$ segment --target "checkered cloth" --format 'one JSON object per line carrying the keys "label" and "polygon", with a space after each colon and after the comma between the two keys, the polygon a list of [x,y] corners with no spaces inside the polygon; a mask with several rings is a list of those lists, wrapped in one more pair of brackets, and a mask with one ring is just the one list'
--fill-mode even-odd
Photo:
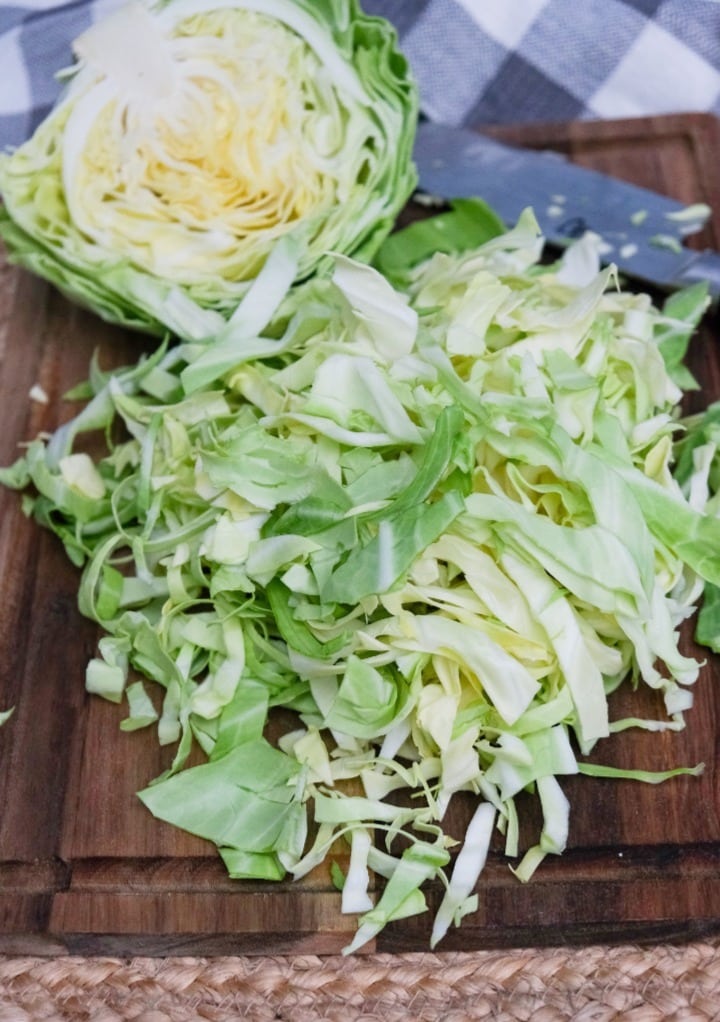
{"label": "checkered cloth", "polygon": [[[675,112],[711,111],[720,114],[720,0],[362,0],[366,12],[386,15],[395,25],[419,83],[423,112],[431,119],[452,123],[497,123],[620,117]],[[21,142],[47,112],[58,94],[55,72],[71,64],[70,40],[122,0],[19,0],[0,9],[0,147]]]}

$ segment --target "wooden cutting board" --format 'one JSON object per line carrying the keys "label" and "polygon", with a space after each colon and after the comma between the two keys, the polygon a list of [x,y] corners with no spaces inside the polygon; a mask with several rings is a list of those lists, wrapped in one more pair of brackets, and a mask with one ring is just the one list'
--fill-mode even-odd
{"label": "wooden cutting board", "polygon": [[[212,846],[154,820],[133,794],[166,766],[168,751],[159,751],[153,733],[120,733],[121,709],[84,693],[84,666],[94,651],[97,631],[76,610],[77,575],[56,540],[22,515],[17,495],[0,489],[0,710],[14,704],[16,713],[0,732],[0,953],[217,954],[336,953],[349,941],[356,922],[339,914],[339,897],[324,866],[298,884],[230,882]],[[574,778],[563,784],[572,804],[571,841],[564,857],[546,860],[530,884],[520,885],[500,853],[492,853],[479,892],[479,909],[441,945],[445,950],[587,942],[682,940],[720,931],[720,775],[717,764],[720,711],[720,661],[711,657],[701,673],[686,730],[680,734],[616,736],[599,747],[594,758],[619,765],[654,769],[705,762],[701,778],[678,778],[659,786]],[[0,464],[12,462],[19,443],[56,426],[76,410],[61,401],[64,391],[86,376],[90,354],[98,347],[104,366],[135,360],[146,342],[103,324],[27,274],[4,266],[0,272]],[[632,121],[494,129],[493,133],[510,141],[557,148],[582,163],[670,194],[684,202],[707,201],[717,212],[698,243],[720,249],[720,128],[710,116],[677,116]],[[720,396],[719,326],[711,313],[692,348],[690,363],[704,390],[690,397],[689,410]],[[391,925],[366,951],[427,949],[431,915]],[[652,709],[652,700],[624,693],[614,711],[643,713]],[[27,399],[31,385],[40,383],[50,399],[45,405]]]}

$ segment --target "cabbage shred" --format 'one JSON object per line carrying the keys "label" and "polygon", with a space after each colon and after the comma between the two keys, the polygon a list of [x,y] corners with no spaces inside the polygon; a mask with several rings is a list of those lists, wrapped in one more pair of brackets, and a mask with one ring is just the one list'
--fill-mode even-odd
{"label": "cabbage shred", "polygon": [[[245,341],[184,342],[115,372],[93,368],[86,408],[48,440],[36,439],[1,480],[23,490],[34,516],[58,535],[81,572],[80,606],[105,632],[86,675],[89,690],[128,706],[123,728],[152,727],[175,754],[167,772],[138,794],[152,814],[215,843],[232,877],[299,878],[326,859],[341,835],[352,850],[341,906],[360,917],[353,951],[391,922],[423,911],[428,880],[445,887],[431,936],[434,945],[477,904],[476,885],[494,835],[499,833],[519,879],[527,880],[547,854],[560,854],[567,843],[570,811],[561,778],[581,772],[603,773],[588,760],[598,741],[621,728],[681,729],[700,665],[678,648],[679,627],[695,610],[706,583],[720,584],[720,530],[704,458],[684,456],[682,481],[673,475],[675,443],[682,434],[679,356],[707,302],[699,287],[672,298],[664,309],[618,287],[612,270],[587,269],[586,253],[571,249],[558,264],[541,264],[542,240],[530,210],[515,227],[459,252],[403,261],[393,240],[396,287],[369,266],[339,255],[329,271],[294,289],[277,286],[278,265],[268,263],[234,316]],[[662,720],[613,720],[607,696],[627,679],[661,691],[667,712]],[[544,819],[535,846],[519,848],[517,795],[535,791]],[[459,846],[442,827],[449,805],[471,792],[479,805]],[[84,435],[99,430],[112,438],[121,423],[125,434],[94,462],[81,449]],[[281,708],[286,726],[276,745],[267,740],[268,720]],[[371,871],[386,879],[377,900],[368,888]],[[195,742],[207,761],[187,766]]]}

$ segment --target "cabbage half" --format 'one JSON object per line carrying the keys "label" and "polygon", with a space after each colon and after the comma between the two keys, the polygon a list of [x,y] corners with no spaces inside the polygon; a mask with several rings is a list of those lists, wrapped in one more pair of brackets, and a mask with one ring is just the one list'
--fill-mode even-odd
{"label": "cabbage half", "polygon": [[355,0],[171,0],[149,7],[132,2],[92,28],[74,42],[77,60],[61,101],[28,142],[0,159],[0,231],[14,259],[109,320],[157,334],[168,330],[191,340],[220,332],[273,250],[281,286],[310,275],[331,250],[370,260],[416,183],[411,156],[417,109],[416,89],[389,22],[362,14]]}

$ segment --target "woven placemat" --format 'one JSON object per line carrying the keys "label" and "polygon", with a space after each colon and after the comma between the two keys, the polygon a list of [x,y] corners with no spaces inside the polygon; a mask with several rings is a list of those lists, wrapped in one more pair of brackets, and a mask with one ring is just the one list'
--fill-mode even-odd
{"label": "woven placemat", "polygon": [[497,1022],[575,1020],[579,1022],[660,1022],[703,1022],[720,1020],[720,942],[708,941],[682,946],[631,946],[517,950],[437,954],[377,954],[352,958],[304,956],[292,957],[154,958],[0,957],[0,1022],[121,1022],[188,1022],[242,1019],[305,1022],[320,1019],[335,1022],[454,1022],[491,1019]]}

